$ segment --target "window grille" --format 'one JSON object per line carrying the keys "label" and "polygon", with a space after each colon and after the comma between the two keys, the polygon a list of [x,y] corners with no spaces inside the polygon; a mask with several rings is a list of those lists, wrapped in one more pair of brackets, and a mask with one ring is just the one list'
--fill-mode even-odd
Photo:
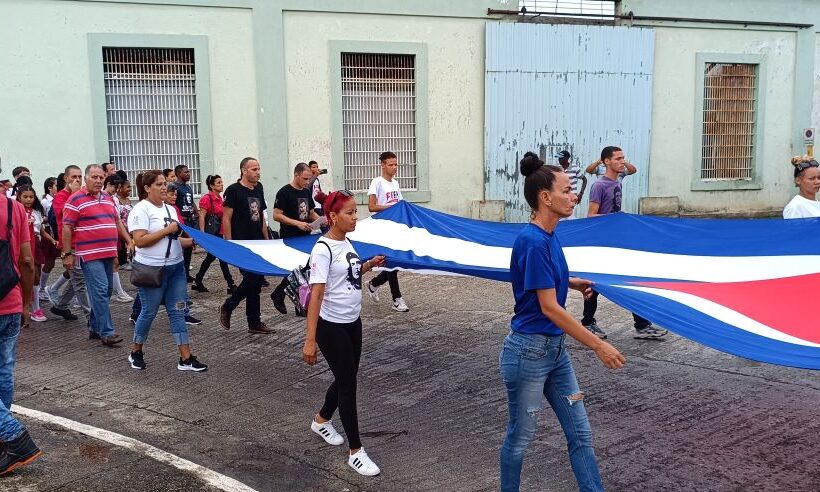
{"label": "window grille", "polygon": [[523,7],[529,12],[574,14],[597,15],[603,18],[612,17],[615,13],[615,0],[519,0],[519,8]]}
{"label": "window grille", "polygon": [[133,184],[137,174],[145,170],[171,168],[181,164],[188,166],[191,172],[190,183],[195,193],[199,194],[201,184],[195,83],[194,49],[130,48],[103,48],[103,56],[108,135],[110,157],[119,169],[126,171]]}
{"label": "window grille", "polygon": [[703,119],[701,169],[701,179],[705,181],[732,180],[752,180],[756,110],[757,64],[707,63],[704,70]]}
{"label": "window grille", "polygon": [[368,190],[371,180],[381,174],[378,154],[389,150],[397,155],[399,166],[397,178],[402,190],[417,190],[416,139],[415,56],[409,55],[341,53],[342,113],[345,188],[359,192]]}

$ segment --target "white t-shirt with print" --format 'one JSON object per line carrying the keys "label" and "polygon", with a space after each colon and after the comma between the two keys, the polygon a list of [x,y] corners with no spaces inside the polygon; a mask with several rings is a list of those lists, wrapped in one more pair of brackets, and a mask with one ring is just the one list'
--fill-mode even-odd
{"label": "white t-shirt with print", "polygon": [[384,206],[391,206],[403,199],[401,193],[399,185],[396,179],[389,181],[380,176],[373,179],[368,190],[368,195],[375,195],[377,204]]}
{"label": "white t-shirt with print", "polygon": [[[174,208],[164,204],[158,207],[147,200],[142,200],[134,206],[128,216],[128,230],[132,233],[137,230],[144,230],[149,233],[158,231],[166,227],[171,219],[179,221],[179,217]],[[173,265],[183,260],[181,244],[177,239],[172,240],[170,254],[166,262],[165,255],[168,248],[168,238],[164,237],[152,245],[144,248],[136,247],[134,260],[144,265],[153,266]]]}
{"label": "white t-shirt with print", "polygon": [[820,203],[816,200],[809,200],[797,194],[786,206],[783,211],[783,215],[784,219],[809,218],[820,217]]}
{"label": "white t-shirt with print", "polygon": [[321,210],[323,206],[316,199],[317,194],[322,191],[321,188],[321,184],[318,176],[314,178],[312,185],[312,196],[314,203],[316,209]]}
{"label": "white t-shirt with print", "polygon": [[311,252],[310,263],[310,284],[325,284],[324,298],[320,310],[320,317],[325,320],[336,323],[352,323],[358,319],[361,311],[362,292],[361,287],[361,276],[362,262],[349,241],[338,241],[323,237],[317,241]]}

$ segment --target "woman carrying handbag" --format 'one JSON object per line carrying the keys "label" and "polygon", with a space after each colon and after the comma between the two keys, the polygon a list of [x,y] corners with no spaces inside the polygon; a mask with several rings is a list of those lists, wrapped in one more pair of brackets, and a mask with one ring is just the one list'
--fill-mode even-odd
{"label": "woman carrying handbag", "polygon": [[146,368],[143,351],[143,345],[147,339],[153,321],[161,304],[165,303],[172,335],[179,348],[180,359],[177,366],[178,370],[200,372],[208,369],[192,355],[185,319],[187,292],[186,275],[181,247],[190,247],[192,239],[179,237],[181,230],[178,224],[178,216],[164,202],[166,191],[166,181],[160,170],[149,170],[137,176],[136,184],[140,201],[132,210],[128,218],[128,228],[133,237],[136,249],[132,265],[132,283],[137,287],[142,306],[134,328],[134,343],[129,359],[132,368],[141,370]]}
{"label": "woman carrying handbag", "polygon": [[[205,182],[208,188],[209,192],[200,199],[199,206],[199,225],[200,230],[218,237],[222,238],[223,199],[221,195],[224,187],[222,178],[218,175],[208,175]],[[209,291],[203,283],[204,277],[216,257],[208,252],[206,257],[202,262],[191,289],[204,293]],[[226,262],[219,260],[220,268],[227,285],[227,295],[232,295],[236,287]]]}

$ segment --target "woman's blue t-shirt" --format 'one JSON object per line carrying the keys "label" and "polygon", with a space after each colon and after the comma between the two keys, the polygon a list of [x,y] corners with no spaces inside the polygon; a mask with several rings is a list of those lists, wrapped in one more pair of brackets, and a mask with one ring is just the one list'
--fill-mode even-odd
{"label": "woman's blue t-shirt", "polygon": [[543,314],[538,300],[536,291],[540,289],[555,289],[558,303],[563,307],[566,301],[569,285],[569,273],[568,266],[559,241],[555,234],[550,234],[534,224],[527,224],[516,239],[512,252],[510,268],[515,305],[514,314],[511,324],[513,330],[522,333],[554,336],[562,334],[562,330]]}

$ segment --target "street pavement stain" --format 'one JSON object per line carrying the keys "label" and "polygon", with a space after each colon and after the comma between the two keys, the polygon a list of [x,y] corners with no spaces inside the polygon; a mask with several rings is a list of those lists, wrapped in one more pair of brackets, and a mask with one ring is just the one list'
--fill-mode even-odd
{"label": "street pavement stain", "polygon": [[378,431],[362,432],[359,434],[363,437],[382,437],[387,436],[388,440],[392,440],[402,435],[408,435],[408,430],[402,430],[400,431]]}
{"label": "street pavement stain", "polygon": [[79,454],[92,463],[98,464],[101,463],[106,463],[110,461],[111,448],[109,446],[94,444],[81,444],[79,447]]}

